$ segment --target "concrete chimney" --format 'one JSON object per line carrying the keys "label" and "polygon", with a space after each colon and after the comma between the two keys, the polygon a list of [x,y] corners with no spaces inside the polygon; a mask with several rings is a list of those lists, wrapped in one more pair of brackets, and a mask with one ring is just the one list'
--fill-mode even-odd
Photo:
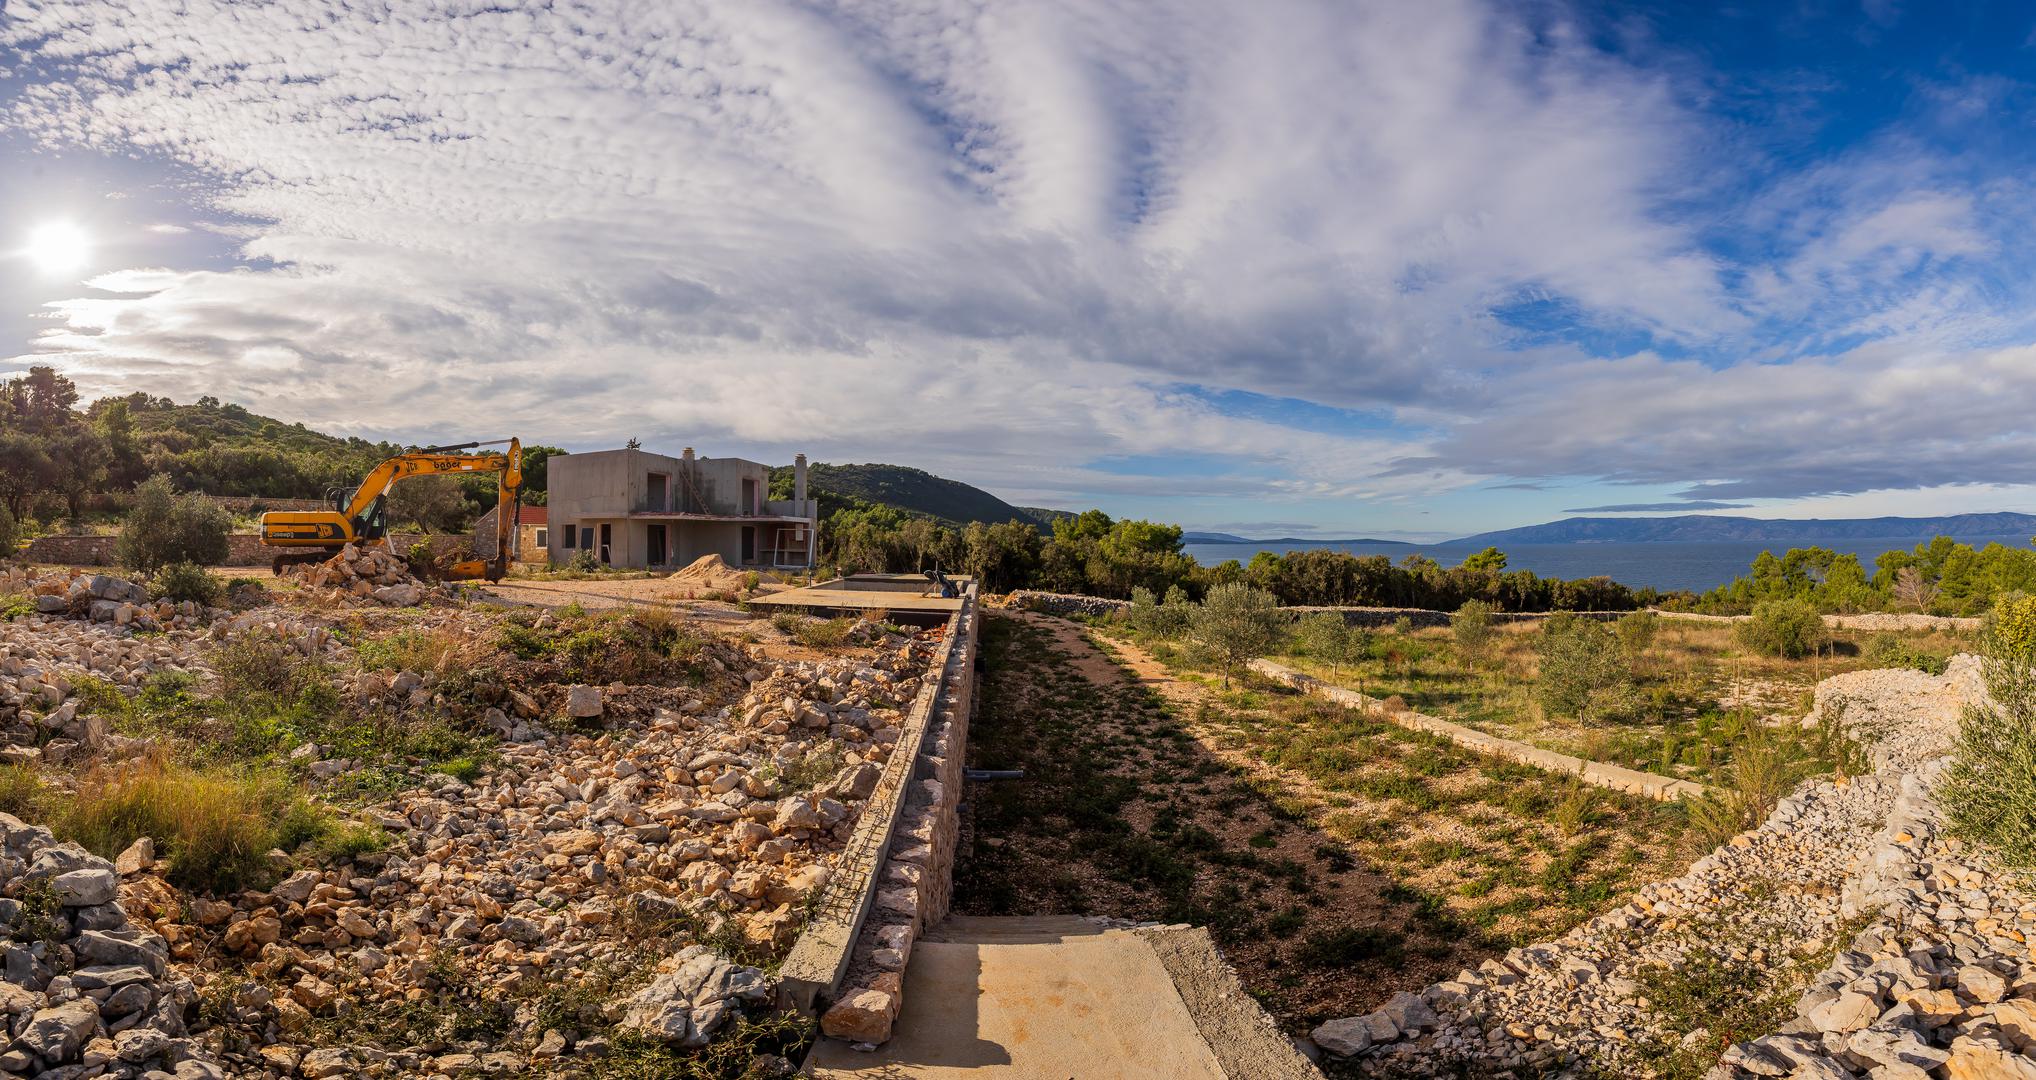
{"label": "concrete chimney", "polygon": [[694,460],[695,456],[693,447],[689,447],[684,448],[682,455],[682,459],[689,462]]}
{"label": "concrete chimney", "polygon": [[795,456],[794,467],[794,497],[795,501],[802,503],[807,499],[807,457],[801,452]]}

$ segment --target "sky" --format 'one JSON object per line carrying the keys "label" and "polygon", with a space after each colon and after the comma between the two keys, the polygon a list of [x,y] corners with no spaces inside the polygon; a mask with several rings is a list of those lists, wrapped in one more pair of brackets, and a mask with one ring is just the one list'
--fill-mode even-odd
{"label": "sky", "polygon": [[286,2],[8,0],[0,8],[0,373],[50,363],[94,396],[142,390],[187,401],[209,394],[321,430],[423,444],[510,435],[586,451],[623,443],[754,459],[899,462],[979,485],[1019,504],[1104,510],[1246,535],[1433,539],[1587,513],[1721,512],[1783,518],[2036,509],[2036,9],[2015,2],[1481,3],[1464,0],[1095,0]]}

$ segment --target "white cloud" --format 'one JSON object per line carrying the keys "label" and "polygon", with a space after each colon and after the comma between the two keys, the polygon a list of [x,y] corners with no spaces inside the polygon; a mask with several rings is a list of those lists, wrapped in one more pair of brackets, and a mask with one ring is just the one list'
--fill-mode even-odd
{"label": "white cloud", "polygon": [[[1774,266],[1727,267],[1683,213],[1709,125],[1683,108],[1666,78],[1617,64],[1559,25],[1530,28],[1479,2],[1241,5],[1173,0],[901,5],[696,2],[323,10],[142,0],[130,3],[52,2],[10,8],[5,38],[73,77],[23,92],[0,122],[53,144],[157,151],[217,178],[208,211],[232,215],[258,271],[118,271],[92,283],[121,294],[63,301],[35,346],[95,388],[219,395],[339,431],[415,435],[513,427],[530,437],[587,444],[645,440],[907,462],[1051,498],[1125,489],[1262,494],[1251,478],[1126,479],[1077,466],[1107,455],[1220,454],[1284,476],[1271,496],[1398,497],[1461,486],[1491,471],[1720,479],[1767,489],[1838,490],[1704,426],[1696,402],[1740,406],[1764,439],[1898,385],[1908,362],[1874,355],[1783,368],[1583,359],[1567,348],[1510,350],[1487,309],[1532,291],[1562,298],[1586,321],[1716,347],[1871,277],[1876,301],[1846,313],[1855,333],[1941,328],[1957,293],[1905,285],[1901,269],[1996,251],[1970,193],[1915,183],[1812,215],[1779,193],[1762,211],[1797,236]],[[1228,416],[1163,387],[1183,381],[1394,411],[1415,431],[1321,435]],[[1825,423],[1855,473],[1879,465],[1880,425]],[[1875,418],[1914,428],[1931,393],[1882,405]],[[2029,403],[2030,387],[2006,372],[1990,410]]]}

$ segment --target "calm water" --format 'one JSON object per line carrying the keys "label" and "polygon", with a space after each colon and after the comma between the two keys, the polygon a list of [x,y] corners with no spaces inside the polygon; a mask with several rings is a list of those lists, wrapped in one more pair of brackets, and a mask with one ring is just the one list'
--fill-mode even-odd
{"label": "calm water", "polygon": [[[1505,546],[1509,570],[1526,569],[1544,577],[1575,578],[1603,575],[1630,586],[1706,591],[1744,573],[1761,550],[1772,549],[1778,556],[1791,545],[1753,542],[1647,542]],[[1430,545],[1302,544],[1287,550],[1327,547],[1359,555],[1382,554],[1396,561],[1410,554],[1423,554],[1446,566],[1454,566],[1479,548],[1462,545]],[[1899,537],[1826,543],[1821,546],[1859,555],[1870,575],[1875,559],[1886,550],[1912,548],[1929,537]],[[1260,550],[1278,550],[1254,544],[1190,543],[1183,549],[1204,565],[1214,565],[1230,558],[1246,563]],[[1980,548],[1991,541],[2018,547],[2030,544],[2030,536],[1960,536],[1960,541]]]}

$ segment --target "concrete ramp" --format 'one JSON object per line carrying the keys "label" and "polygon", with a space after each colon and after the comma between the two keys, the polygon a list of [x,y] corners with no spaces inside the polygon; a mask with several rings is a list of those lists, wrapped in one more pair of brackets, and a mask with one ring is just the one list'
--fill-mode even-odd
{"label": "concrete ramp", "polygon": [[873,1052],[858,1052],[839,1040],[821,1039],[808,1060],[808,1072],[817,1077],[958,1077],[967,1074],[1093,1080],[1166,1076],[1183,1080],[1300,1080],[1320,1076],[1238,986],[1203,931],[1183,928],[1112,930],[1093,920],[1059,916],[996,918],[952,916],[915,945],[905,976],[904,1006],[891,1041]]}

